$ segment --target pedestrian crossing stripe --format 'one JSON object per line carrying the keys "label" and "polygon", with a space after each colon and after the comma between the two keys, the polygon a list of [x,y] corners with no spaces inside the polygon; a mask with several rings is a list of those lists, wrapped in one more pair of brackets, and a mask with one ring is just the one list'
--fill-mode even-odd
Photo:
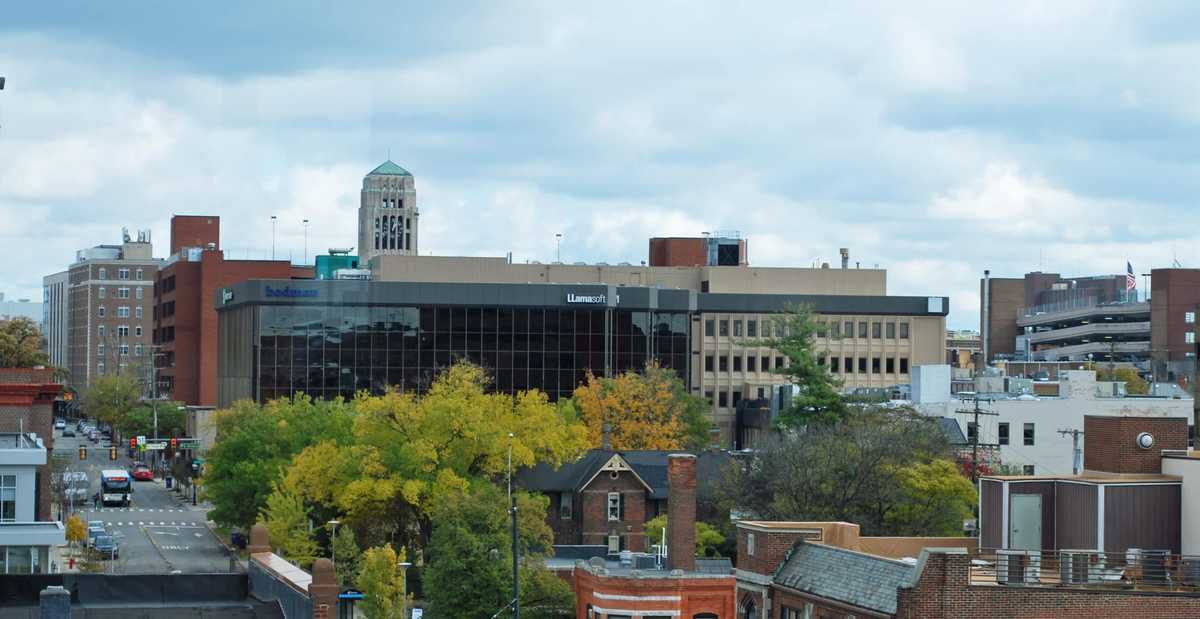
{"label": "pedestrian crossing stripe", "polygon": [[191,546],[165,545],[159,547],[164,550],[177,551],[189,551]]}

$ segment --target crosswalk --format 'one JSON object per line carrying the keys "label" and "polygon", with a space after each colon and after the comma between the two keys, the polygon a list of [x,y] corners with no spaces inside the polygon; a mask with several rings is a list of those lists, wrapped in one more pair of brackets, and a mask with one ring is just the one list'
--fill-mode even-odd
{"label": "crosswalk", "polygon": [[186,545],[162,545],[159,547],[163,550],[176,551],[184,551],[182,552],[190,551],[191,547]]}
{"label": "crosswalk", "polygon": [[184,508],[96,508],[98,509],[83,510],[83,513],[91,514],[104,513],[168,513],[191,512],[195,510]]}
{"label": "crosswalk", "polygon": [[177,521],[118,521],[106,522],[107,525],[118,527],[125,526],[165,527],[171,527],[195,529],[203,529],[206,525],[197,522]]}

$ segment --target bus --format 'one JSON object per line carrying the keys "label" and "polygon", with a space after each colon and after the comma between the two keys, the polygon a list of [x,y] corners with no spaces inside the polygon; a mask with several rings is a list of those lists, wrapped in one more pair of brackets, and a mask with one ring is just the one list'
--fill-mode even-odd
{"label": "bus", "polygon": [[130,505],[132,489],[131,477],[127,471],[118,469],[101,471],[101,500],[104,507],[113,504],[125,506]]}

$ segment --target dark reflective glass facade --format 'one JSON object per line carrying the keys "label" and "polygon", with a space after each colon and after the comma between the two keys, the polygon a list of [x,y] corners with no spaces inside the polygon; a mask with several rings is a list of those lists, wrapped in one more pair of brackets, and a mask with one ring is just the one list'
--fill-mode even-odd
{"label": "dark reflective glass facade", "polygon": [[388,386],[424,391],[439,371],[462,359],[487,367],[501,392],[538,388],[554,399],[570,395],[589,369],[603,376],[640,368],[651,358],[670,368],[686,380],[688,373],[690,319],[686,311],[642,311],[619,309],[524,308],[484,306],[374,306],[294,305],[257,306],[253,396],[260,401],[301,392],[322,398],[349,397],[362,388],[378,394]]}

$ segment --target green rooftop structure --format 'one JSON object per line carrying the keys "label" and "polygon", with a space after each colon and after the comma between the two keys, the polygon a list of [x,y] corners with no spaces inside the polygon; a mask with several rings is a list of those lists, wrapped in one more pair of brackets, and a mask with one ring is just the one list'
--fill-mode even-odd
{"label": "green rooftop structure", "polygon": [[318,280],[330,280],[335,279],[335,271],[342,269],[358,269],[360,262],[358,256],[339,252],[325,255],[317,255],[315,258],[315,278]]}
{"label": "green rooftop structure", "polygon": [[412,174],[389,159],[377,167],[368,174],[368,176],[412,176]]}

